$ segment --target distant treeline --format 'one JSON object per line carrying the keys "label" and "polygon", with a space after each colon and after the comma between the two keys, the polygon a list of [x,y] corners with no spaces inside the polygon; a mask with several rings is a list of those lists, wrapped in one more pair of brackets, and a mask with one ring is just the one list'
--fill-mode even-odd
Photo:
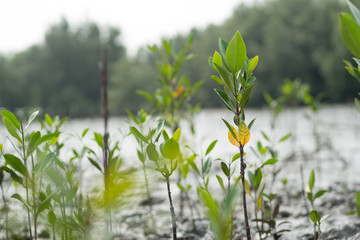
{"label": "distant treeline", "polygon": [[[246,43],[249,58],[259,54],[259,63],[256,73],[258,79],[250,105],[259,107],[264,103],[263,95],[265,91],[275,96],[279,93],[279,87],[286,78],[294,79],[299,78],[304,82],[309,83],[312,88],[312,94],[324,93],[326,102],[339,102],[352,101],[360,86],[344,69],[343,59],[351,60],[351,55],[342,43],[338,31],[338,14],[342,11],[349,12],[343,0],[272,0],[250,6],[240,5],[235,9],[231,17],[220,25],[210,25],[205,29],[192,29],[189,33],[193,34],[193,44],[191,50],[197,57],[186,64],[181,71],[192,81],[204,80],[204,84],[193,100],[205,107],[217,107],[221,105],[213,90],[216,84],[210,77],[214,73],[208,64],[208,57],[213,55],[214,49],[218,49],[219,35],[229,40],[236,31],[240,31]],[[26,109],[38,107],[50,114],[70,115],[78,117],[100,115],[100,85],[98,65],[103,47],[108,48],[110,105],[112,114],[124,114],[124,109],[135,110],[148,107],[148,103],[135,92],[139,89],[154,92],[158,86],[157,79],[159,75],[156,65],[157,57],[145,47],[139,50],[136,56],[128,56],[125,47],[121,43],[120,29],[110,27],[102,29],[95,23],[87,23],[75,28],[64,19],[59,23],[49,28],[43,42],[15,55],[0,57],[0,106],[13,110],[20,108]],[[188,35],[178,35],[173,38],[175,47],[181,48],[185,45]],[[360,0],[352,0],[355,5],[360,6]]]}

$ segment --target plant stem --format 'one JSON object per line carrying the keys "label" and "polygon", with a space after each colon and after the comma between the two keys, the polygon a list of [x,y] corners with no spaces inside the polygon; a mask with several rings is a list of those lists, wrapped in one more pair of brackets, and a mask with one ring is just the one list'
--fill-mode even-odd
{"label": "plant stem", "polygon": [[[26,170],[27,168],[27,163],[26,152],[25,141],[24,130],[22,124],[20,124],[21,130],[20,129],[21,134],[22,146],[23,159]],[[25,177],[25,181],[26,197],[26,201],[28,205],[29,203],[29,189],[28,177]],[[27,210],[28,223],[29,227],[30,239],[33,239],[32,234],[31,220],[30,215],[30,210]]]}
{"label": "plant stem", "polygon": [[246,198],[245,179],[245,171],[246,165],[244,162],[244,157],[243,159],[244,152],[243,147],[244,146],[240,145],[239,150],[240,150],[240,154],[241,166],[240,170],[242,185],[242,190],[243,204],[244,216],[246,231],[247,240],[251,240],[250,226],[249,225],[247,209]]}
{"label": "plant stem", "polygon": [[[103,139],[104,143],[103,150],[103,158],[104,180],[104,187],[105,189],[104,198],[106,204],[109,193],[109,187],[108,178],[109,172],[108,165],[109,167],[108,150],[108,117],[109,113],[108,108],[108,104],[107,81],[107,51],[105,48],[103,51],[102,57],[102,61],[100,65],[101,83],[102,92],[103,108],[104,130],[104,134]],[[106,206],[107,220],[107,230],[110,234],[111,236],[112,228],[111,217],[111,213],[110,209]]]}
{"label": "plant stem", "polygon": [[3,186],[1,183],[0,185],[2,192],[2,196],[4,204],[5,212],[5,222],[6,238],[7,240],[10,239],[9,236],[8,230],[9,228],[8,223],[9,225],[8,216],[8,207],[7,205],[4,191]]}
{"label": "plant stem", "polygon": [[170,205],[170,209],[172,221],[173,238],[173,240],[177,240],[177,230],[176,221],[176,217],[172,201],[171,193],[170,188],[170,183],[169,176],[166,176],[167,188],[169,201]]}
{"label": "plant stem", "polygon": [[154,216],[153,217],[152,201],[151,197],[150,192],[148,181],[147,175],[146,171],[145,162],[143,162],[143,169],[145,181],[147,195],[149,203],[149,209],[152,227],[155,232],[156,232],[156,226]]}
{"label": "plant stem", "polygon": [[36,199],[35,178],[34,165],[34,161],[32,153],[31,155],[32,173],[32,188],[33,212],[33,218],[34,230],[34,234],[35,240],[37,240],[37,208]]}

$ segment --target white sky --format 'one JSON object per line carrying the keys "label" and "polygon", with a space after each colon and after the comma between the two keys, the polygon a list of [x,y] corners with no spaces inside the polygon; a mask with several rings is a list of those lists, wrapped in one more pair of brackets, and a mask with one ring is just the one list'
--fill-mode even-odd
{"label": "white sky", "polygon": [[59,0],[55,1],[49,0],[3,0],[0,4],[0,53],[7,54],[20,51],[34,44],[42,42],[46,31],[51,25],[59,22],[62,16],[68,20],[71,26],[89,21],[93,21],[101,26],[108,25],[120,28],[121,32],[121,40],[128,50],[129,53],[135,53],[138,47],[156,43],[163,37],[170,37],[179,32],[184,33],[188,31],[193,27],[204,27],[210,23],[219,24],[226,19],[231,16],[234,7],[243,1],[250,2],[253,0],[126,0]]}

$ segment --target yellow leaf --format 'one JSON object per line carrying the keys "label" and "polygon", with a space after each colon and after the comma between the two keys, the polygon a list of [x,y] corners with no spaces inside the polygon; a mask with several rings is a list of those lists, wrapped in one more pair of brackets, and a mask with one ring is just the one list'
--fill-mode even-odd
{"label": "yellow leaf", "polygon": [[256,212],[257,212],[261,209],[262,205],[262,198],[260,195],[257,199],[257,208]]}
{"label": "yellow leaf", "polygon": [[237,138],[237,139],[234,138],[230,130],[229,130],[228,134],[228,138],[231,144],[233,144],[235,146],[239,147],[240,145],[240,141],[238,139],[240,138],[239,135],[238,131],[232,126],[231,127]]}
{"label": "yellow leaf", "polygon": [[243,146],[249,141],[250,137],[250,132],[247,126],[243,120],[240,124],[239,133],[240,144]]}
{"label": "yellow leaf", "polygon": [[249,196],[252,197],[251,190],[250,192],[250,187],[248,182],[245,178],[245,189]]}

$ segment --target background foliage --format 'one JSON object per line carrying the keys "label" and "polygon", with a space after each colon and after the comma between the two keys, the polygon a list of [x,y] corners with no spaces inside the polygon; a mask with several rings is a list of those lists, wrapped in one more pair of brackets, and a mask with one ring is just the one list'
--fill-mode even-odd
{"label": "background foliage", "polygon": [[[191,29],[194,38],[191,52],[198,56],[183,66],[183,71],[193,83],[199,80],[206,80],[203,86],[192,100],[201,103],[203,107],[219,107],[220,104],[212,90],[217,84],[208,78],[211,74],[207,61],[208,57],[213,55],[212,49],[216,49],[218,43],[215,39],[222,35],[224,39],[230,39],[233,33],[238,30],[242,33],[244,40],[249,43],[247,47],[249,56],[258,54],[260,59],[256,74],[261,83],[254,90],[251,106],[261,106],[264,101],[262,92],[266,91],[275,96],[279,94],[278,90],[285,78],[299,78],[311,86],[313,95],[323,91],[327,102],[343,102],[352,101],[360,84],[353,81],[343,66],[342,59],[351,59],[351,54],[342,43],[338,31],[338,12],[349,12],[344,1],[334,0],[268,0],[254,5],[240,5],[227,20],[218,25],[210,25],[204,29]],[[149,105],[146,101],[135,93],[136,88],[152,92],[159,86],[156,80],[159,76],[155,64],[157,57],[146,48],[141,48],[135,56],[129,56],[120,40],[120,30],[112,27],[102,29],[95,23],[87,23],[74,28],[64,19],[47,30],[44,42],[11,56],[0,56],[0,106],[13,110],[17,108],[29,108],[40,106],[45,112],[76,116],[98,115],[100,111],[100,86],[98,64],[102,49],[106,46],[109,51],[110,105],[112,114],[123,114],[125,108],[134,110]],[[189,35],[174,36],[174,46],[183,47]],[[360,0],[352,0],[355,5],[360,6]]]}

